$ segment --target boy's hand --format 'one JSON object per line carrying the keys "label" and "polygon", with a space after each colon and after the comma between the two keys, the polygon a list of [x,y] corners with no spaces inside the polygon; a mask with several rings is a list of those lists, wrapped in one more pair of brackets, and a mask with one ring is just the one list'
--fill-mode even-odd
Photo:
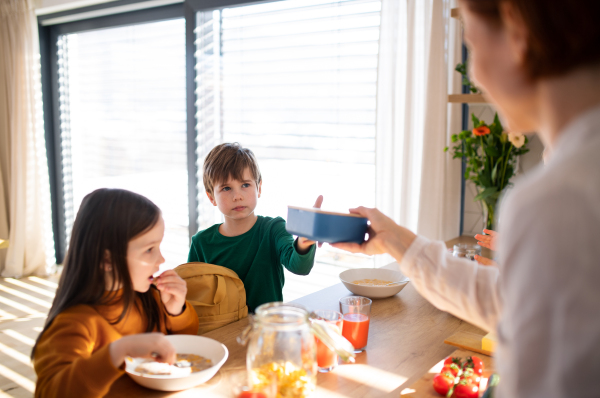
{"label": "boy's hand", "polygon": [[156,286],[161,294],[161,299],[166,309],[169,314],[175,316],[182,313],[187,291],[187,286],[185,281],[181,278],[178,275],[174,270],[168,270],[159,275],[155,280]]}
{"label": "boy's hand", "polygon": [[[308,252],[313,244],[317,243],[317,242],[308,239],[304,237],[298,237],[296,248],[299,254],[304,254]],[[313,207],[316,208],[321,208],[321,207],[323,200],[323,196],[319,195]],[[318,248],[322,246],[322,243],[318,243]]]}

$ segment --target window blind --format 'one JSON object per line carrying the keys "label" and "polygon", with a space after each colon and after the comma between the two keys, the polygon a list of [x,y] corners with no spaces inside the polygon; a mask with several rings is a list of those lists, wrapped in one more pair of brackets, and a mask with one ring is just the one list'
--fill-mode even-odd
{"label": "window blind", "polygon": [[60,36],[58,42],[60,126],[67,242],[75,215],[84,196],[95,189],[103,187],[124,188],[147,196],[161,208],[166,226],[165,238],[161,247],[168,267],[187,261],[188,245],[188,191],[186,145],[185,28],[184,19],[165,21],[76,33]]}
{"label": "window blind", "polygon": [[[263,194],[259,202],[258,214],[286,217],[288,205],[312,205],[318,194],[325,194],[325,207],[346,210],[351,205],[374,205],[376,89],[381,4],[379,0],[287,0],[199,13],[196,32],[197,58],[198,156],[200,169],[205,155],[216,143],[236,141],[252,149],[258,158],[264,179]],[[204,199],[204,188],[200,185],[200,228],[218,221],[219,216]]]}

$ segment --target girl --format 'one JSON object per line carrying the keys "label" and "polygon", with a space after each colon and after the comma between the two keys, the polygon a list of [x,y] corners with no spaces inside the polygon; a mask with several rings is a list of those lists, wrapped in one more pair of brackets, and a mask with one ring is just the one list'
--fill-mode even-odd
{"label": "girl", "polygon": [[38,376],[35,397],[100,397],[105,395],[113,382],[123,374],[125,356],[148,357],[158,354],[159,360],[171,363],[175,360],[175,350],[163,335],[168,333],[197,334],[198,318],[192,306],[186,303],[185,297],[187,290],[185,282],[172,270],[165,271],[157,278],[152,278],[164,261],[159,247],[164,235],[164,222],[158,207],[145,197],[125,190],[115,189],[98,189],[84,198],[74,224],[68,251],[57,291],[45,325],[32,351],[35,370]]}

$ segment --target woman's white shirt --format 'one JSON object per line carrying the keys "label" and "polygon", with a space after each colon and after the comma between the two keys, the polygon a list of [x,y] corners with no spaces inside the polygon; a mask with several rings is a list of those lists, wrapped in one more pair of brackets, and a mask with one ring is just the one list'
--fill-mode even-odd
{"label": "woman's white shirt", "polygon": [[499,268],[478,265],[474,262],[451,257],[442,242],[432,242],[422,237],[417,238],[406,253],[400,265],[401,270],[410,277],[417,290],[434,305],[488,331],[496,331],[499,336],[495,362],[501,378],[497,397],[541,397],[600,397],[597,385],[600,375],[600,106],[583,114],[564,129],[545,166],[539,166],[522,178],[506,196],[500,209],[498,258]]}

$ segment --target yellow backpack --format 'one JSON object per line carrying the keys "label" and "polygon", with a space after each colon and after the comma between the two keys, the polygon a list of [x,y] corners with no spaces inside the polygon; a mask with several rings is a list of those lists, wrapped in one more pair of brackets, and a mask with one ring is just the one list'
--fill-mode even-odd
{"label": "yellow backpack", "polygon": [[187,287],[186,300],[192,304],[200,320],[198,334],[203,334],[246,317],[248,313],[248,308],[246,304],[246,294],[243,282],[233,270],[221,266],[199,262],[192,262],[180,265],[174,269],[179,276],[186,281]]}

